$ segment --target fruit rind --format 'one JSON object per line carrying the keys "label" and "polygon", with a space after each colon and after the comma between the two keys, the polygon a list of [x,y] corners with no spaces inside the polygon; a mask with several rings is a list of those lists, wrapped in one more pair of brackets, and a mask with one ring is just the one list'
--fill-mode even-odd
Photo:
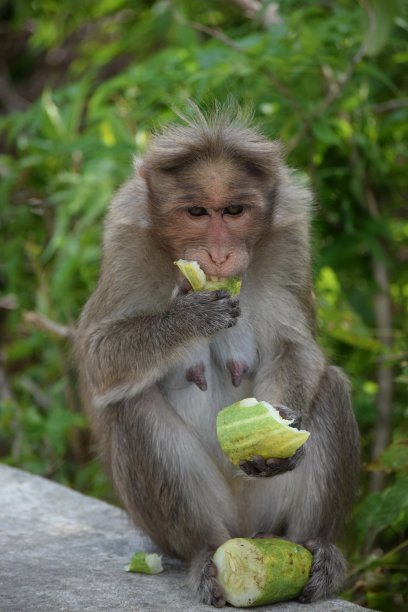
{"label": "fruit rind", "polygon": [[278,538],[262,539],[235,538],[226,542],[218,548],[213,557],[214,563],[217,569],[217,580],[224,590],[227,602],[237,607],[250,607],[266,604],[270,604],[295,598],[301,593],[309,578],[313,557],[307,549],[295,543]]}
{"label": "fruit rind", "polygon": [[206,277],[204,272],[199,266],[198,262],[180,259],[174,262],[174,263],[180,270],[185,277],[189,282],[193,290],[194,291],[198,291],[203,290],[206,282]]}
{"label": "fruit rind", "polygon": [[293,455],[306,441],[311,434],[307,431],[290,427],[292,421],[283,419],[275,408],[266,402],[259,402],[254,398],[247,398],[220,410],[217,417],[217,435],[221,447],[234,465],[239,466],[240,461],[250,460],[254,455],[259,455],[266,459],[271,458],[287,458]]}
{"label": "fruit rind", "polygon": [[207,281],[203,289],[209,291],[220,290],[224,290],[228,291],[231,295],[235,296],[240,294],[242,282],[238,277],[227,278],[219,281]]}

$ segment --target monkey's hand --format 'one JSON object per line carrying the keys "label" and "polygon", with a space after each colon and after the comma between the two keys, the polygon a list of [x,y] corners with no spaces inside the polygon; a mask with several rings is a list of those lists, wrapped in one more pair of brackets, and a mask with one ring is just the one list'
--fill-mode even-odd
{"label": "monkey's hand", "polygon": [[[289,471],[293,471],[305,454],[305,450],[302,445],[290,458],[271,458],[265,459],[259,455],[254,456],[249,460],[240,462],[240,467],[247,475],[257,477],[272,477]],[[282,405],[273,405],[278,411],[281,417],[287,420],[292,420],[291,427],[299,429],[301,426],[301,418],[292,410]]]}
{"label": "monkey's hand", "polygon": [[223,290],[218,291],[202,292],[194,292],[177,295],[171,304],[169,314],[176,319],[178,325],[191,330],[193,335],[207,337],[212,335],[219,331],[232,327],[237,324],[237,318],[241,313],[239,302],[237,297],[231,297],[229,293]]}
{"label": "monkey's hand", "polygon": [[259,455],[254,456],[250,460],[240,461],[240,467],[248,476],[257,477],[264,477],[269,478],[289,471],[293,471],[303,457],[305,453],[304,447],[300,447],[290,458],[273,458],[265,459]]}

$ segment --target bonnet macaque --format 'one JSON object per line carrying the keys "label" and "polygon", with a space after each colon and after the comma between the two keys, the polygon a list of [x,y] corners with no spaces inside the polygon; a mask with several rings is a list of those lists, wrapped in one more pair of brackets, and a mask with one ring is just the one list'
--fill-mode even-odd
{"label": "bonnet macaque", "polygon": [[[105,222],[102,268],[98,286],[86,305],[79,324],[77,349],[83,398],[104,459],[119,494],[131,517],[164,552],[185,559],[190,565],[189,582],[199,601],[221,607],[226,601],[211,558],[216,548],[230,538],[274,534],[304,545],[314,554],[311,576],[299,599],[309,603],[341,589],[346,561],[334,543],[356,491],[359,457],[358,433],[350,401],[347,379],[339,369],[328,364],[315,339],[309,248],[310,193],[295,183],[281,156],[279,145],[267,139],[246,119],[221,110],[206,117],[196,109],[195,116],[154,135],[144,159],[135,163],[135,172],[114,197]],[[276,404],[284,418],[296,416],[296,423],[312,433],[304,449],[288,459],[254,457],[235,467],[222,452],[217,440],[215,423],[218,410],[248,396]],[[226,291],[192,292],[173,262],[179,258],[198,261],[208,278],[242,277],[241,296],[232,298]]]}

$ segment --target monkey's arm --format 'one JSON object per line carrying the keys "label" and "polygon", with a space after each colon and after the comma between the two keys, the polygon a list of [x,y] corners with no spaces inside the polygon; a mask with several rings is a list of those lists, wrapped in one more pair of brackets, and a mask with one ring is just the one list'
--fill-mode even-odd
{"label": "monkey's arm", "polygon": [[131,396],[150,386],[163,376],[170,367],[183,357],[189,345],[198,338],[209,336],[218,331],[235,325],[240,312],[237,299],[231,297],[223,291],[178,295],[164,312],[111,319],[107,318],[80,331],[79,344],[80,355],[84,359],[87,379],[94,396],[94,404],[101,406]]}
{"label": "monkey's arm", "polygon": [[[277,407],[282,417],[293,421],[293,427],[308,429],[314,398],[318,390],[325,367],[325,360],[323,354],[313,340],[306,337],[302,342],[291,341],[287,339],[281,341],[273,358],[268,358],[268,353],[260,354],[260,365],[255,377],[255,397],[265,400]],[[239,462],[241,468],[248,476],[263,477],[270,477],[294,470],[304,456],[304,450],[302,446],[294,455],[286,459],[270,458],[266,459],[260,456],[255,456],[249,460]]]}
{"label": "monkey's arm", "polygon": [[312,401],[318,389],[320,380],[326,366],[324,355],[312,338],[303,338],[297,341],[290,339],[281,339],[274,355],[264,350],[260,360],[260,366],[255,377],[255,396],[269,402],[273,405],[285,405],[296,413],[303,419],[302,426],[306,426],[307,419]]}

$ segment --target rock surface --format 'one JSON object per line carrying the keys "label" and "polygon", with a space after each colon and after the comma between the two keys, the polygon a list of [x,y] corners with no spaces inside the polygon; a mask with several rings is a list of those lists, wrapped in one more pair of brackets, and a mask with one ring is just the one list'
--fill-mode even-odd
{"label": "rock surface", "polygon": [[[100,612],[117,610],[122,611],[156,611],[207,612],[213,608],[194,602],[185,585],[186,568],[177,561],[163,557],[165,572],[154,576],[130,574],[123,570],[136,550],[155,550],[150,541],[133,527],[123,511],[100,501],[85,496],[48,480],[0,464],[0,612],[54,612],[61,611]],[[279,612],[332,612],[365,610],[346,601],[334,599],[306,606],[295,602],[263,607],[256,610]]]}

